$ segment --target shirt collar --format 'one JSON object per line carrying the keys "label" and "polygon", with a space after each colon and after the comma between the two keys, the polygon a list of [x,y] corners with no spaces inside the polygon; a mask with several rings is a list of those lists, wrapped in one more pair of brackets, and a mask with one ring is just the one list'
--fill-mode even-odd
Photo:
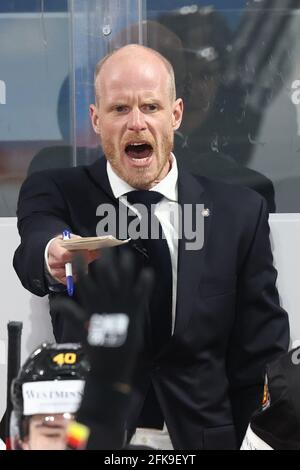
{"label": "shirt collar", "polygon": [[[163,196],[171,201],[177,202],[178,200],[177,182],[178,178],[178,169],[176,159],[173,153],[171,155],[171,168],[167,175],[157,184],[150,190],[156,191],[162,194]],[[119,177],[114,171],[109,162],[107,160],[107,173],[109,181],[114,197],[117,199],[129,192],[136,190],[126,182]]]}

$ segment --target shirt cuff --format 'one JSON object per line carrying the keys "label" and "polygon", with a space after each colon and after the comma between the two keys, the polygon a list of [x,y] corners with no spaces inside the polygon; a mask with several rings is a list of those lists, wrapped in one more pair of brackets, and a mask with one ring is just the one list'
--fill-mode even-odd
{"label": "shirt cuff", "polygon": [[56,291],[57,290],[61,291],[63,286],[63,290],[67,289],[66,288],[60,281],[51,274],[51,270],[48,263],[48,252],[50,244],[53,240],[57,238],[58,237],[53,237],[47,244],[45,249],[44,256],[44,268],[46,280],[47,280],[49,289],[52,290]]}

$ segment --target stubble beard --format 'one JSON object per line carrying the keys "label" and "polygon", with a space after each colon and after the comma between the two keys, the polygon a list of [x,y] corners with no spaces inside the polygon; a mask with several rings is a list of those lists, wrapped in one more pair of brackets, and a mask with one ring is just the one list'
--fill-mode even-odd
{"label": "stubble beard", "polygon": [[102,149],[107,160],[111,165],[117,175],[131,186],[137,189],[149,189],[152,187],[165,177],[168,172],[168,164],[172,150],[173,150],[174,138],[172,134],[172,138],[166,137],[162,140],[160,148],[155,148],[152,152],[156,154],[156,163],[158,160],[158,164],[155,170],[147,168],[136,168],[131,172],[125,170],[121,163],[120,154],[113,144],[112,144],[107,140],[102,140]]}

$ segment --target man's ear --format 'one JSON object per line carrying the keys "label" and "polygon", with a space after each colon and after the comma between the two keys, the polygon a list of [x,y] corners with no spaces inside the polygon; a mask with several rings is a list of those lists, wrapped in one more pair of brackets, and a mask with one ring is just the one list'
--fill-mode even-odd
{"label": "man's ear", "polygon": [[91,104],[89,108],[90,117],[93,128],[95,133],[99,135],[100,135],[100,119],[98,111],[97,106],[93,104]]}
{"label": "man's ear", "polygon": [[178,129],[180,127],[183,115],[183,102],[181,98],[179,98],[174,102],[172,114],[172,126],[174,131]]}

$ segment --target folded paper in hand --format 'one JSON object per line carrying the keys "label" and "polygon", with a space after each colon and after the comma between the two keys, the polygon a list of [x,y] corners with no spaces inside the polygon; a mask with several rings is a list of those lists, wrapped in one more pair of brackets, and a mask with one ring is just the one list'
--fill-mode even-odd
{"label": "folded paper in hand", "polygon": [[59,240],[62,247],[71,251],[84,250],[96,250],[102,248],[112,247],[120,245],[127,243],[130,239],[125,240],[121,240],[117,239],[111,235],[107,235],[109,236],[89,237],[73,238],[66,240]]}

